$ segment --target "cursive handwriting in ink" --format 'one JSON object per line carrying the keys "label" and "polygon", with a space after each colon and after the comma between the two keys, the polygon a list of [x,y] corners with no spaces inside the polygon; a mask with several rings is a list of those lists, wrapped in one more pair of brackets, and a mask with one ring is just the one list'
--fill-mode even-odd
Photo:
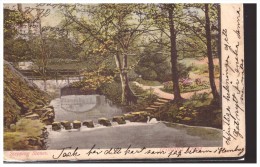
{"label": "cursive handwriting in ink", "polygon": [[78,147],[76,147],[76,149],[72,152],[65,149],[70,149],[73,147],[66,147],[62,149],[61,153],[57,156],[55,158],[54,154],[53,157],[52,155],[53,159],[59,159],[61,157],[74,157],[81,156],[79,155],[81,154],[77,153]]}
{"label": "cursive handwriting in ink", "polygon": [[241,26],[240,22],[241,18],[240,20],[241,15],[240,12],[241,12],[241,8],[240,8],[236,11],[237,15],[237,19],[236,17],[237,21],[236,19],[237,25],[237,26],[236,30],[233,30],[237,36],[239,40],[241,38],[240,31],[240,24]]}
{"label": "cursive handwriting in ink", "polygon": [[146,151],[146,147],[141,148],[137,149],[131,149],[131,145],[129,145],[129,146],[125,151],[124,153],[125,155],[129,154],[133,154],[131,155],[136,154],[142,153],[145,149]]}
{"label": "cursive handwriting in ink", "polygon": [[94,148],[97,146],[95,145],[93,145],[91,149],[86,153],[88,156],[93,155],[91,154],[97,155],[101,154],[103,151],[98,148],[99,149]]}
{"label": "cursive handwriting in ink", "polygon": [[238,144],[235,149],[228,149],[221,147],[218,148],[215,152],[219,153],[217,154],[229,153],[238,152],[238,156],[239,156],[244,152],[244,148],[239,148]]}

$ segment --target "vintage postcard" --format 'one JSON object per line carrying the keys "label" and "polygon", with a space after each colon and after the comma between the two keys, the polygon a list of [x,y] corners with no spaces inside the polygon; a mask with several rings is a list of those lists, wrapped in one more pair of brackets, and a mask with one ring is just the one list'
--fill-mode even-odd
{"label": "vintage postcard", "polygon": [[200,158],[242,158],[245,154],[245,115],[244,56],[244,39],[243,4],[150,3],[114,3],[91,4],[85,3],[51,3],[4,3],[3,7],[4,51],[3,61],[4,75],[3,81],[4,89],[4,144],[4,162],[17,162],[70,160],[132,160]]}

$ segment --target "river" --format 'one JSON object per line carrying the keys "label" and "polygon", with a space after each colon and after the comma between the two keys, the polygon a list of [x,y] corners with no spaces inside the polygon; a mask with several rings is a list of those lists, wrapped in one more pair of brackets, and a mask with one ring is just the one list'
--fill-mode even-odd
{"label": "river", "polygon": [[[53,105],[55,112],[55,121],[65,121],[63,120],[72,121],[77,120],[81,121],[88,120],[93,120],[96,128],[88,128],[83,126],[78,130],[74,129],[70,130],[61,129],[61,131],[52,131],[51,126],[47,126],[49,132],[49,136],[47,142],[48,149],[61,149],[65,147],[70,147],[84,149],[89,149],[94,145],[98,148],[105,148],[118,147],[127,148],[130,144],[132,148],[142,147],[153,148],[192,147],[218,147],[222,146],[222,130],[205,127],[194,127],[176,124],[171,124],[163,122],[153,123],[136,123],[127,121],[127,124],[119,125],[113,122],[111,127],[106,127],[98,124],[97,122],[98,118],[104,117],[111,120],[113,116],[121,115],[123,114],[121,109],[111,104],[104,96],[96,95],[70,95],[56,98],[52,100],[50,105]],[[48,91],[59,93],[59,89],[67,84],[67,81],[61,80],[60,81],[50,80],[47,84]],[[42,89],[43,89],[43,81],[33,81]]]}
{"label": "river", "polygon": [[[83,126],[78,130],[75,129],[69,130],[62,129],[61,131],[51,131],[51,126],[48,126],[49,132],[49,136],[47,142],[48,149],[61,149],[65,147],[69,147],[89,149],[94,145],[99,148],[104,148],[119,147],[126,148],[130,145],[134,148],[142,147],[153,148],[182,147],[197,147],[222,146],[222,130],[204,127],[196,127],[174,124],[169,124],[164,122],[150,123],[137,123],[127,121],[127,124],[119,125],[113,122],[111,127],[106,127],[98,124],[97,119],[101,117],[105,117],[111,120],[113,116],[122,115],[122,110],[112,105],[106,100],[104,96],[96,95],[77,95],[75,96],[66,96],[54,99],[50,104],[54,106],[55,112],[55,121],[61,121],[65,120],[69,121],[78,120],[82,121],[87,120],[93,120],[95,124],[95,128],[88,128]],[[62,107],[62,98],[66,102],[71,101],[66,105],[67,107]],[[90,107],[85,107],[81,104],[79,102],[89,103]],[[67,106],[68,105],[72,105],[74,107],[69,107]],[[96,105],[92,104],[96,101]],[[83,101],[84,98],[88,100]]]}

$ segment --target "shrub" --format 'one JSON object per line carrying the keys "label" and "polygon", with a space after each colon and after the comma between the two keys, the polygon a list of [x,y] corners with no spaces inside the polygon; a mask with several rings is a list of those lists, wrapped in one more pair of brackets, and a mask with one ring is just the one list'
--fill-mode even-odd
{"label": "shrub", "polygon": [[101,94],[105,96],[115,104],[120,104],[121,102],[122,91],[121,87],[121,83],[114,81],[110,83],[104,83],[99,87],[97,91]]}
{"label": "shrub", "polygon": [[22,118],[24,119],[20,119],[16,124],[15,132],[9,132],[5,131],[4,134],[4,150],[26,150],[31,149],[29,145],[28,144],[28,138],[38,138],[42,133],[42,129],[46,126],[38,120],[34,120],[26,119]]}
{"label": "shrub", "polygon": [[40,121],[40,120],[21,119],[16,123],[16,132],[21,132],[25,133],[29,136],[37,137],[37,136],[41,135],[42,131],[40,130],[42,129],[46,126],[41,122]]}

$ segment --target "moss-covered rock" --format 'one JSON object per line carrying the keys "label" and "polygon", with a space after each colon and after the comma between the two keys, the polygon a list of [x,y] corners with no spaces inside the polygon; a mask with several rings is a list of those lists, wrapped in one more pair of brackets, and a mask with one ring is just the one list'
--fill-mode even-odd
{"label": "moss-covered rock", "polygon": [[134,116],[135,115],[129,114],[123,114],[125,120],[129,120],[130,121]]}
{"label": "moss-covered rock", "polygon": [[112,120],[113,122],[117,122],[119,124],[126,124],[126,122],[123,116],[114,116]]}
{"label": "moss-covered rock", "polygon": [[147,122],[147,117],[150,116],[150,113],[145,111],[141,111],[137,112],[131,112],[130,114],[134,116],[129,120],[132,122]]}
{"label": "moss-covered rock", "polygon": [[98,123],[104,126],[111,126],[111,122],[106,118],[99,118],[98,121]]}
{"label": "moss-covered rock", "polygon": [[61,124],[66,130],[68,130],[72,129],[71,122],[67,121],[62,121]]}
{"label": "moss-covered rock", "polygon": [[52,130],[56,131],[61,129],[61,123],[59,122],[53,122],[52,125]]}
{"label": "moss-covered rock", "polygon": [[72,125],[73,123],[73,129],[79,129],[81,126],[81,121],[76,120],[74,121],[73,121]]}
{"label": "moss-covered rock", "polygon": [[91,120],[86,120],[84,121],[83,121],[82,125],[85,126],[87,126],[89,128],[94,128],[94,122]]}
{"label": "moss-covered rock", "polygon": [[41,118],[40,118],[42,122],[46,124],[47,125],[51,125],[52,122],[54,122],[55,116],[54,108],[51,106],[45,106],[47,107],[43,107],[41,110],[42,114],[41,113]]}

